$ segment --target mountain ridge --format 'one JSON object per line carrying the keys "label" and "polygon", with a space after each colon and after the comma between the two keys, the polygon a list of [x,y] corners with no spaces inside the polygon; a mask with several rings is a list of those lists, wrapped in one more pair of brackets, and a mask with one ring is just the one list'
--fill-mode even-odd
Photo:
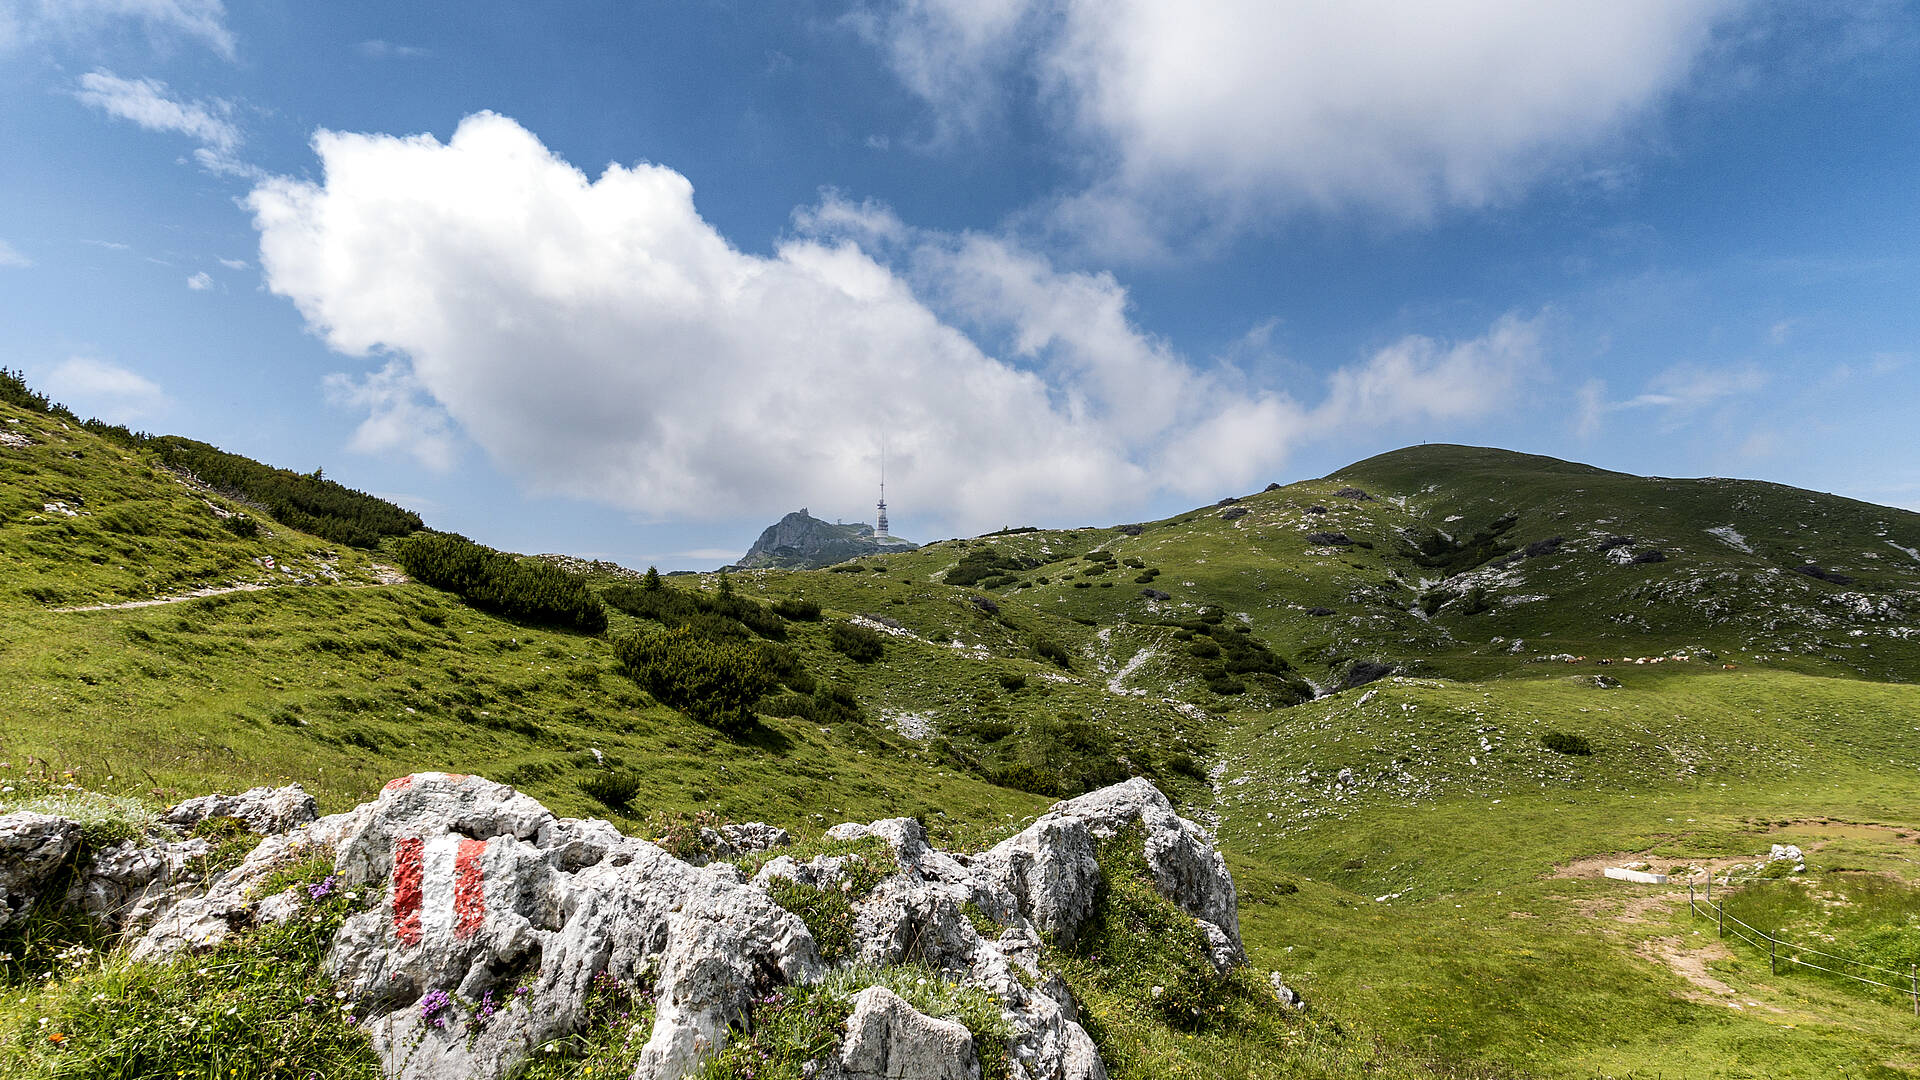
{"label": "mountain ridge", "polygon": [[787,514],[765,529],[743,557],[728,569],[788,568],[793,569],[816,569],[868,555],[911,550],[919,545],[897,537],[877,537],[872,526],[862,523],[834,524],[812,517],[805,507]]}

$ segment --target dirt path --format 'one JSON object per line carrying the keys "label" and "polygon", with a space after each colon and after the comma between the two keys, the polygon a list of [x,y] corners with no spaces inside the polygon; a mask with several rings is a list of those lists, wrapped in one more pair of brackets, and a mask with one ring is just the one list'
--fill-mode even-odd
{"label": "dirt path", "polygon": [[53,613],[74,613],[144,608],[168,605],[211,596],[240,592],[263,591],[287,586],[258,583],[244,583],[238,585],[219,587],[208,587],[173,596],[140,601],[48,609]]}
{"label": "dirt path", "polygon": [[[136,609],[169,605],[207,597],[243,592],[252,592],[291,588],[317,588],[318,584],[248,582],[227,586],[211,586],[172,596],[128,602],[47,609],[52,613],[76,613]],[[408,583],[409,579],[396,568],[376,563],[373,568],[377,581],[340,586],[355,589],[384,587]]]}

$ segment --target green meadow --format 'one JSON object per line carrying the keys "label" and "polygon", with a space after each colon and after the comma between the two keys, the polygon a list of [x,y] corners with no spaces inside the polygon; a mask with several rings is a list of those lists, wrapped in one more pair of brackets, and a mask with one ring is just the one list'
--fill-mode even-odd
{"label": "green meadow", "polygon": [[[1424,446],[1161,521],[953,540],[828,568],[666,577],[671,606],[618,593],[641,585],[605,567],[583,579],[607,604],[607,630],[592,634],[493,615],[451,592],[397,580],[401,540],[356,547],[289,528],[259,501],[168,468],[155,446],[107,437],[35,409],[0,403],[0,422],[28,443],[0,448],[0,782],[0,811],[72,785],[156,808],[204,792],[300,781],[330,813],[371,797],[392,776],[429,768],[482,774],[518,786],[562,814],[603,816],[634,835],[668,838],[701,821],[772,821],[812,838],[837,822],[915,814],[943,845],[975,850],[1012,833],[1058,798],[1133,775],[1147,775],[1217,834],[1236,877],[1252,970],[1215,1002],[1221,1022],[1185,1032],[1142,1005],[1138,979],[1177,967],[1179,955],[1115,947],[1111,965],[1059,955],[1118,1076],[1881,1077],[1920,1075],[1920,1025],[1909,998],[1803,970],[1783,970],[1688,909],[1686,882],[1725,877],[1716,894],[1755,925],[1898,967],[1920,956],[1920,516],[1764,483],[1643,479],[1496,451]],[[700,723],[645,690],[614,646],[674,624],[783,665],[774,689],[730,728]],[[14,968],[0,992],[0,1049],[0,1076],[67,1075],[36,1040],[41,1016],[96,994],[170,994],[166,978],[102,954],[51,972]],[[1117,895],[1108,915],[1139,938],[1158,923],[1150,903]],[[1635,861],[1673,875],[1665,887],[1606,880],[1600,870]],[[1804,875],[1755,870],[1772,843],[1806,851]],[[1311,1006],[1297,1017],[1257,994],[1274,971]],[[269,943],[310,979],[312,943]],[[357,1061],[349,1032],[324,1027],[334,1063]],[[235,957],[235,994],[273,973]]]}

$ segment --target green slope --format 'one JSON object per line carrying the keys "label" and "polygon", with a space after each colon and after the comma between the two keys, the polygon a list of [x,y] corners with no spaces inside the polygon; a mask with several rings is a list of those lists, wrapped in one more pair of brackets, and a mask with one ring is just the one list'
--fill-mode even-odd
{"label": "green slope", "polygon": [[[775,620],[795,660],[821,688],[846,690],[859,708],[821,720],[767,715],[746,739],[729,739],[657,704],[619,671],[610,641],[656,625],[617,611],[605,636],[518,627],[419,585],[379,585],[379,554],[323,542],[159,470],[151,448],[124,445],[35,410],[0,408],[28,445],[0,449],[0,552],[10,574],[0,593],[0,757],[10,771],[163,799],[298,777],[337,810],[413,768],[482,772],[521,786],[563,812],[602,814],[643,833],[694,811],[814,829],[845,819],[920,812],[943,841],[981,844],[1018,826],[1052,798],[1127,775],[1149,775],[1218,830],[1242,888],[1243,921],[1254,960],[1304,989],[1322,1017],[1287,1054],[1166,1038],[1167,1072],[1233,1075],[1361,1071],[1363,1059],[1430,1076],[1911,1075],[1917,1066],[1910,1015],[1845,986],[1777,975],[1705,937],[1671,892],[1599,880],[1600,860],[1707,864],[1802,841],[1819,888],[1864,872],[1893,882],[1920,880],[1920,554],[1920,515],[1753,481],[1644,479],[1505,451],[1433,445],[1386,454],[1315,479],[1131,527],[1006,532],[805,571],[751,570],[729,577],[741,597],[817,602],[824,618]],[[286,586],[124,611],[55,610],[237,581]],[[585,792],[609,771],[633,779],[629,809],[604,807]],[[850,621],[878,634],[879,656],[858,662],[835,646]],[[1594,754],[1565,757],[1540,744],[1551,732],[1583,736]],[[230,532],[207,503],[259,519],[258,536]],[[718,594],[718,575],[673,578],[669,587]],[[1363,661],[1392,677],[1341,690]],[[624,573],[590,573],[596,588],[633,587]],[[341,579],[280,569],[326,562]],[[146,531],[110,525],[134,507]]]}

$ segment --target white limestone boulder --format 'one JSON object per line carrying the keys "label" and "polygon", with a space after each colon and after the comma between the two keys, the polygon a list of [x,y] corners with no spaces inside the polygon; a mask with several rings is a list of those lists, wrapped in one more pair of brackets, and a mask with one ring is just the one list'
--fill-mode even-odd
{"label": "white limestone boulder", "polygon": [[25,916],[49,882],[73,854],[81,841],[82,827],[77,821],[27,810],[0,816],[0,927]]}
{"label": "white limestone boulder", "polygon": [[218,818],[235,818],[251,831],[262,834],[282,833],[315,820],[319,817],[315,800],[298,783],[279,788],[257,787],[236,795],[214,794],[187,800],[169,809],[162,820],[183,831],[191,829],[203,820]]}
{"label": "white limestone boulder", "polygon": [[981,1072],[973,1038],[965,1026],[957,1022],[932,1018],[916,1011],[912,1005],[885,987],[873,986],[856,993],[838,1059],[845,1080],[980,1080]]}

